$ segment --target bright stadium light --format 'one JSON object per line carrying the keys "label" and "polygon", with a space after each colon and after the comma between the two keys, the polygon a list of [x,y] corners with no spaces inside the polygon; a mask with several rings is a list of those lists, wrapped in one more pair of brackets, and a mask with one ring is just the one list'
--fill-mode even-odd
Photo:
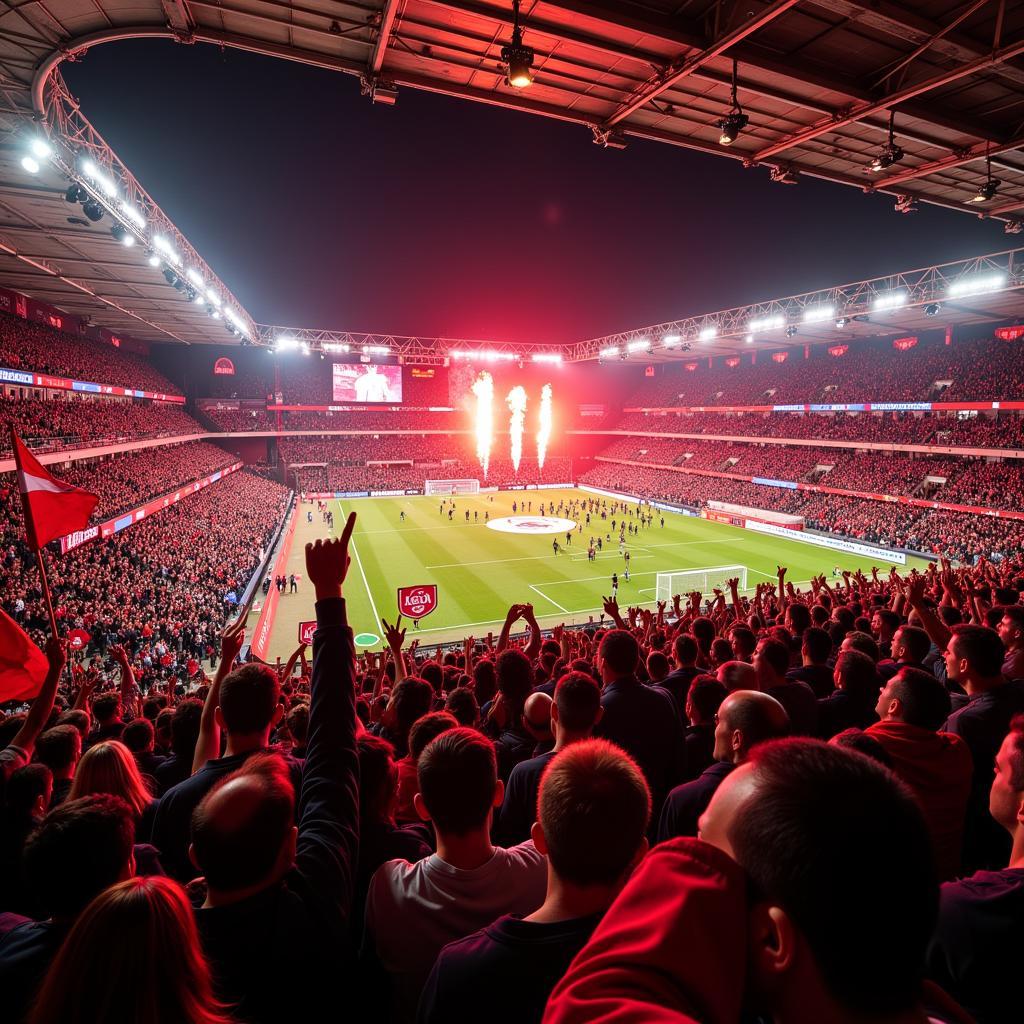
{"label": "bright stadium light", "polygon": [[122,201],[119,205],[120,212],[140,230],[144,229],[147,223],[143,214],[135,207],[126,201]]}
{"label": "bright stadium light", "polygon": [[160,263],[160,257],[155,254],[156,253],[151,253],[148,258],[148,262],[151,267],[159,267]]}
{"label": "bright stadium light", "polygon": [[205,305],[207,301],[205,296],[202,292],[197,292],[193,301],[196,305],[200,306]]}
{"label": "bright stadium light", "polygon": [[186,271],[186,278],[198,288],[205,288],[205,281],[199,272],[190,266]]}
{"label": "bright stadium light", "polygon": [[326,342],[322,344],[322,350],[326,352],[332,352],[345,353],[349,352],[350,348],[348,344],[332,342]]}
{"label": "bright stadium light", "polygon": [[648,351],[651,346],[650,338],[642,338],[628,343],[626,347],[627,352],[631,353],[641,351]]}
{"label": "bright stadium light", "polygon": [[236,330],[241,334],[248,337],[249,333],[248,329],[243,320],[231,309],[225,309],[224,313],[226,317]]}
{"label": "bright stadium light", "polygon": [[773,315],[757,319],[749,322],[748,327],[750,331],[755,333],[771,331],[780,329],[785,326],[786,321],[784,315]]}
{"label": "bright stadium light", "polygon": [[29,174],[37,174],[40,169],[40,164],[32,155],[24,155],[21,160],[21,165]]}
{"label": "bright stadium light", "polygon": [[100,190],[104,192],[107,196],[112,198],[117,195],[117,187],[113,180],[104,173],[90,160],[87,159],[82,162],[81,168],[83,173],[93,181]]}
{"label": "bright stadium light", "polygon": [[276,350],[282,352],[296,350],[299,346],[299,342],[297,338],[289,335],[280,335],[276,340]]}
{"label": "bright stadium light", "polygon": [[163,235],[155,235],[152,240],[155,248],[162,253],[165,258],[175,266],[181,267],[182,260],[180,256],[169,241]]}
{"label": "bright stadium light", "polygon": [[745,344],[749,344],[753,343],[754,339],[753,334],[747,334],[745,338]]}
{"label": "bright stadium light", "polygon": [[717,337],[718,331],[716,326],[709,326],[702,329],[699,333],[698,337],[700,341],[707,341],[712,340]]}
{"label": "bright stadium light", "polygon": [[875,299],[873,303],[873,310],[880,311],[897,308],[904,306],[908,299],[908,295],[906,291],[902,290],[897,290],[879,294]]}
{"label": "bright stadium light", "polygon": [[39,137],[34,137],[29,144],[29,149],[33,156],[40,160],[47,160],[53,153],[53,148],[46,140]]}
{"label": "bright stadium light", "polygon": [[390,349],[388,346],[374,345],[364,345],[362,349],[364,354],[371,354],[386,355],[390,353]]}
{"label": "bright stadium light", "polygon": [[501,58],[507,67],[506,81],[512,88],[521,89],[528,87],[533,81],[532,67],[535,55],[533,49],[523,43],[523,32],[520,23],[520,0],[513,0],[513,27],[511,43],[501,49]]}
{"label": "bright stadium light", "polygon": [[661,342],[665,348],[672,348],[679,344],[681,340],[681,336],[677,334],[664,335]]}
{"label": "bright stadium light", "polygon": [[962,278],[949,286],[946,293],[951,297],[961,297],[999,290],[1004,286],[1006,279],[1005,274],[999,273],[977,274]]}
{"label": "bright stadium light", "polygon": [[620,355],[620,349],[616,346],[611,346],[600,350],[599,356],[604,359],[608,359],[616,357]]}
{"label": "bright stadium light", "polygon": [[835,314],[835,306],[826,304],[812,307],[805,310],[803,320],[806,323],[817,323],[832,320]]}
{"label": "bright stadium light", "polygon": [[205,294],[208,302],[218,310],[221,306],[221,299],[213,290],[207,290]]}
{"label": "bright stadium light", "polygon": [[543,363],[560,364],[562,361],[562,355],[559,353],[533,353],[530,360],[535,363]]}

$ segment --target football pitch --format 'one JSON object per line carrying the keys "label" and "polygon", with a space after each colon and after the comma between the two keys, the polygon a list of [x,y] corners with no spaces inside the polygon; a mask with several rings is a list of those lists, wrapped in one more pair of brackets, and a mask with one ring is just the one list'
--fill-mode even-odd
{"label": "football pitch", "polygon": [[[624,561],[610,524],[597,516],[565,545],[565,532],[525,535],[492,530],[484,521],[512,516],[513,501],[521,514],[523,501],[532,502],[531,518],[537,519],[539,504],[590,498],[612,501],[585,491],[570,490],[508,491],[455,497],[455,513],[450,521],[439,497],[417,496],[331,500],[336,528],[329,531],[315,505],[300,505],[288,570],[300,576],[299,591],[280,600],[271,645],[271,655],[286,658],[295,647],[298,622],[314,618],[312,593],[305,579],[304,544],[319,537],[337,536],[349,511],[357,511],[351,565],[345,587],[349,618],[361,650],[382,647],[381,616],[392,622],[398,614],[397,588],[436,583],[437,609],[421,619],[418,632],[407,619],[407,642],[417,635],[422,645],[498,633],[511,603],[532,603],[542,627],[598,621],[613,571],[619,574],[618,605],[654,605],[657,572],[739,565],[748,567],[748,587],[776,578],[777,564],[788,566],[787,580],[804,587],[815,574],[831,578],[834,567],[869,570],[874,563],[887,575],[888,563],[688,516],[653,509],[654,523],[628,539],[631,581],[623,580]],[[592,563],[586,556],[589,536],[613,535]],[[555,556],[551,540],[558,539],[563,550]],[[923,567],[923,560],[911,558],[907,564]],[[313,508],[313,523],[307,523],[306,511]]]}

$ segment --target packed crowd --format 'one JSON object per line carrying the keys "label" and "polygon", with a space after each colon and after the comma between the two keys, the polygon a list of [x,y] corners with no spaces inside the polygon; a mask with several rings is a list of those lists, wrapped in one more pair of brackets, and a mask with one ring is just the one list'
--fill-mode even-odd
{"label": "packed crowd", "polygon": [[943,553],[969,563],[980,557],[999,559],[1017,555],[1024,547],[1024,522],[967,513],[923,509],[902,504],[774,487],[718,476],[701,476],[630,464],[598,463],[579,476],[579,482],[637,496],[699,508],[714,500],[803,516],[809,528],[897,548],[907,548],[932,554]]}
{"label": "packed crowd", "polygon": [[116,385],[166,394],[180,395],[181,391],[148,361],[136,353],[74,336],[66,332],[24,320],[11,315],[0,313],[0,367],[18,369],[91,382]]}
{"label": "packed crowd", "polygon": [[408,409],[382,410],[369,408],[343,412],[276,412],[265,410],[240,409],[234,410],[209,408],[204,411],[224,431],[269,431],[278,430],[276,417],[280,416],[280,430],[326,431],[341,430],[380,430],[384,431],[465,429],[467,418],[464,412],[414,411]]}
{"label": "packed crowd", "polygon": [[756,364],[745,357],[738,367],[727,367],[719,361],[709,370],[704,360],[696,361],[696,369],[687,372],[684,362],[667,365],[660,375],[644,382],[624,403],[624,407],[791,404],[798,403],[843,403],[921,401],[973,401],[1013,399],[1019,397],[1024,380],[1024,347],[990,338],[956,342],[946,347],[941,340],[926,341],[905,352],[895,352],[887,341],[871,341],[852,344],[842,357],[831,356],[823,345],[811,345],[808,359],[798,350],[790,350],[787,360],[778,364],[760,352]]}
{"label": "packed crowd", "polygon": [[0,400],[0,457],[10,457],[11,445],[7,427],[12,424],[28,447],[36,451],[49,451],[80,447],[87,444],[113,443],[144,438],[201,433],[204,429],[179,406],[160,403],[147,404],[119,399],[84,399],[76,397],[48,400],[1,395]]}
{"label": "packed crowd", "polygon": [[[289,492],[284,486],[241,470],[104,540],[88,543],[50,561],[49,576],[57,618],[66,629],[83,629],[89,638],[81,652],[87,659],[79,669],[88,673],[98,668],[116,644],[124,647],[139,678],[148,684],[172,675],[184,681],[216,648],[216,636],[237,603],[284,518]],[[19,499],[9,476],[0,494],[2,566],[0,570],[0,607],[38,639],[45,631],[47,618],[34,559],[24,544],[24,528]]]}
{"label": "packed crowd", "polygon": [[738,436],[849,441],[943,446],[1024,448],[1024,419],[1012,413],[990,418],[984,415],[961,418],[944,414],[751,413],[737,414],[707,412],[682,414],[626,413],[612,425],[617,430],[694,435]]}
{"label": "packed crowd", "polygon": [[167,493],[182,485],[192,482],[235,462],[236,458],[213,444],[197,441],[133,451],[97,460],[75,462],[60,471],[61,479],[96,494],[100,499],[94,514],[94,519],[109,518],[135,507],[150,498]]}
{"label": "packed crowd", "polygon": [[468,459],[472,439],[468,436],[441,434],[399,434],[365,435],[355,434],[335,437],[282,437],[279,442],[281,457],[287,464],[322,463],[345,465],[360,465],[372,461],[411,461],[437,464],[443,460]]}
{"label": "packed crowd", "polygon": [[[1019,905],[1024,879],[1024,566],[1018,558],[956,570],[945,560],[922,574],[845,573],[796,589],[784,570],[744,598],[731,580],[725,592],[683,594],[648,611],[606,600],[600,625],[544,635],[529,604],[513,604],[498,637],[467,638],[460,652],[424,651],[398,624],[383,623],[387,652],[357,658],[344,600],[353,514],[338,539],[307,546],[305,570],[316,600],[312,660],[301,646],[283,669],[234,664],[245,640],[238,622],[219,635],[217,675],[187,696],[134,671],[129,651],[113,647],[111,670],[65,674],[66,643],[48,642],[49,673],[37,698],[0,721],[0,782],[5,819],[0,880],[0,983],[6,1020],[36,1024],[150,1021],[254,1024],[315,1018],[340,1000],[351,1019],[444,1024],[486,1017],[511,1024],[617,1021],[734,1024],[750,1021],[965,1024],[1003,1022],[1018,999],[1015,966],[1024,931]],[[125,612],[148,624],[153,610],[131,595]],[[235,565],[238,549],[201,568]],[[245,493],[243,508],[268,496]]]}

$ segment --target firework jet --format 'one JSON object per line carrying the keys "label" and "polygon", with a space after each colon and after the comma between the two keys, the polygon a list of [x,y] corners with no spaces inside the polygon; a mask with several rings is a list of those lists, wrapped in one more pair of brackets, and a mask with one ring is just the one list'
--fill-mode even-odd
{"label": "firework jet", "polygon": [[493,380],[490,374],[483,371],[471,387],[477,401],[476,418],[476,452],[482,468],[484,479],[487,477],[492,439],[493,403]]}
{"label": "firework jet", "polygon": [[515,472],[518,473],[522,452],[522,439],[527,401],[527,395],[525,389],[521,386],[514,386],[507,395],[507,403],[511,413],[509,425],[511,448],[511,458]]}
{"label": "firework jet", "polygon": [[552,426],[552,389],[550,384],[544,384],[541,393],[539,428],[537,435],[537,453],[539,468],[543,469]]}

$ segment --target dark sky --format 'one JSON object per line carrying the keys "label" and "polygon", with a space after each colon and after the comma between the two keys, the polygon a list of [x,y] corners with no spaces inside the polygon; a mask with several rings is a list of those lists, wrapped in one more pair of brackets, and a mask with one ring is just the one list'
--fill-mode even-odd
{"label": "dark sky", "polygon": [[910,217],[894,213],[892,199],[812,180],[790,187],[769,184],[768,171],[660,144],[631,140],[625,152],[595,147],[585,128],[403,88],[395,108],[373,106],[352,77],[234,51],[160,41],[133,41],[99,46],[62,70],[86,115],[257,321],[287,325],[518,341],[569,341],[1000,249],[1006,245],[1001,226],[928,206]]}

